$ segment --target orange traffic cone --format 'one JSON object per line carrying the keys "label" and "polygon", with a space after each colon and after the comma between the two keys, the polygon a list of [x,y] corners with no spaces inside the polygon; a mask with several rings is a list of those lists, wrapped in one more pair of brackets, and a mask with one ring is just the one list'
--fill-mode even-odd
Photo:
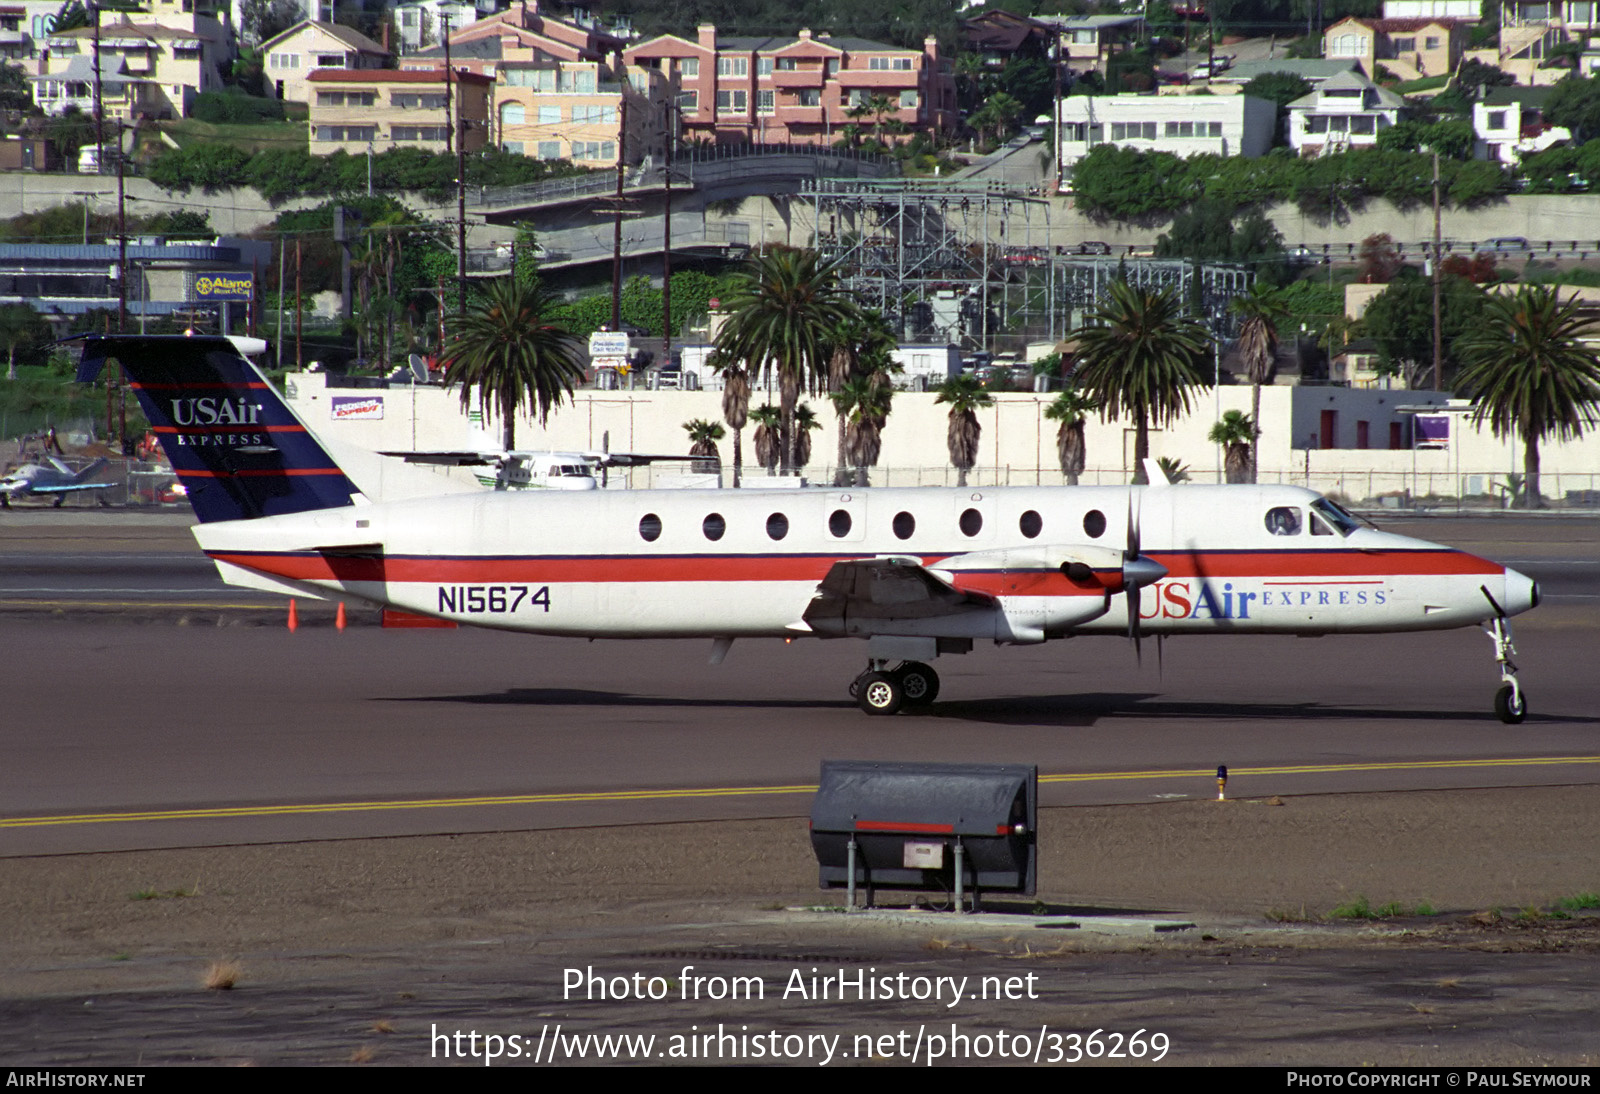
{"label": "orange traffic cone", "polygon": [[346,628],[346,608],[344,602],[340,601],[337,606],[336,619],[336,626],[337,630],[342,631]]}
{"label": "orange traffic cone", "polygon": [[289,602],[287,625],[287,629],[292,633],[298,630],[299,625],[298,620],[296,602],[292,597]]}

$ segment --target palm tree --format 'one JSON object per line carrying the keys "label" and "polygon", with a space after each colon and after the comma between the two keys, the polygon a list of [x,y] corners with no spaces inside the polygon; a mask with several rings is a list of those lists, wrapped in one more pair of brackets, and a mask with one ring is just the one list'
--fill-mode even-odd
{"label": "palm tree", "polygon": [[708,362],[709,366],[721,375],[723,382],[723,395],[722,402],[723,418],[733,435],[733,488],[740,488],[742,464],[742,430],[747,423],[749,415],[750,387],[748,372],[742,362],[725,357],[714,351]]}
{"label": "palm tree", "polygon": [[887,378],[874,374],[850,378],[831,397],[840,418],[845,455],[841,457],[841,468],[846,462],[855,468],[855,485],[866,488],[869,484],[868,468],[877,464],[881,453],[881,433],[889,413],[894,390]]}
{"label": "palm tree", "polygon": [[1253,420],[1238,409],[1225,412],[1221,420],[1215,423],[1209,432],[1208,439],[1224,448],[1224,467],[1226,482],[1230,484],[1246,483],[1255,480],[1252,473],[1251,450],[1256,435]]}
{"label": "palm tree", "polygon": [[1191,391],[1202,383],[1199,367],[1206,355],[1209,336],[1203,326],[1183,314],[1172,291],[1155,292],[1133,288],[1124,281],[1113,282],[1106,298],[1086,316],[1086,324],[1072,333],[1077,343],[1077,380],[1113,422],[1125,413],[1136,421],[1134,484],[1147,483],[1143,461],[1149,457],[1149,425],[1164,425],[1190,409]]}
{"label": "palm tree", "polygon": [[726,355],[752,364],[769,363],[777,373],[780,391],[782,468],[786,474],[796,466],[795,414],[801,391],[816,391],[829,358],[827,333],[858,313],[854,299],[839,285],[839,265],[827,262],[812,250],[771,250],[754,258],[727,304],[730,314],[716,342]]}
{"label": "palm tree", "polygon": [[[870,377],[876,379],[886,388],[891,386],[890,375],[901,370],[893,355],[897,343],[893,331],[877,311],[863,311],[829,332],[829,353],[827,391],[834,396],[840,393],[851,380]],[[850,480],[849,468],[851,464],[847,447],[848,426],[845,407],[834,399],[839,421],[835,485],[847,485]]]}
{"label": "palm tree", "polygon": [[1548,435],[1563,441],[1581,438],[1584,429],[1600,423],[1600,364],[1582,339],[1594,329],[1593,322],[1580,318],[1576,295],[1562,303],[1556,290],[1542,285],[1522,287],[1514,294],[1489,294],[1480,321],[1454,344],[1462,366],[1457,376],[1458,387],[1474,399],[1473,423],[1489,422],[1496,438],[1521,437],[1524,447],[1524,506],[1530,508],[1542,507],[1539,443]]}
{"label": "palm tree", "polygon": [[780,459],[780,432],[781,410],[769,404],[764,405],[749,412],[749,420],[756,423],[754,442],[758,464],[771,475],[777,467]]}
{"label": "palm tree", "polygon": [[818,416],[809,404],[800,404],[797,408],[795,416],[794,439],[794,458],[793,467],[797,470],[804,467],[809,463],[811,455],[811,444],[810,433],[822,429],[823,425]]}
{"label": "palm tree", "polygon": [[[1260,421],[1260,387],[1271,380],[1275,366],[1278,337],[1276,327],[1289,313],[1277,291],[1258,278],[1247,294],[1232,299],[1230,309],[1240,317],[1240,350],[1252,387],[1252,409],[1248,420],[1254,425]],[[1248,477],[1237,481],[1256,482],[1258,473],[1258,433],[1249,439]]]}
{"label": "palm tree", "polygon": [[715,443],[725,435],[722,423],[700,419],[694,419],[683,423],[683,428],[687,431],[691,444],[689,455],[701,458],[693,465],[694,469],[703,473],[720,473],[720,453]]}
{"label": "palm tree", "polygon": [[532,409],[542,427],[551,411],[571,395],[582,374],[583,346],[556,318],[556,301],[536,286],[519,286],[511,279],[498,279],[490,284],[481,303],[469,309],[459,322],[455,339],[444,348],[445,384],[461,384],[461,403],[464,411],[476,400],[481,411],[499,415],[503,423],[503,445],[508,452],[515,448],[515,419],[525,406]]}
{"label": "palm tree", "polygon": [[972,374],[962,374],[949,379],[937,389],[936,404],[949,404],[951,408],[948,414],[947,444],[952,464],[958,471],[957,487],[967,486],[967,474],[976,463],[981,435],[981,426],[975,413],[976,409],[990,407],[993,403],[993,397]]}
{"label": "palm tree", "polygon": [[1085,427],[1087,414],[1098,409],[1097,403],[1074,388],[1060,393],[1044,412],[1046,419],[1060,422],[1057,439],[1058,454],[1060,465],[1069,485],[1076,486],[1086,466],[1086,446]]}

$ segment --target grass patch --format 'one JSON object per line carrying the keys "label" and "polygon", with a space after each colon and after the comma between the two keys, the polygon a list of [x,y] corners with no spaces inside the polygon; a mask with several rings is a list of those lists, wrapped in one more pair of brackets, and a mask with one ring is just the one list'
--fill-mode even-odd
{"label": "grass patch", "polygon": [[1441,89],[1447,85],[1451,77],[1447,75],[1441,75],[1402,82],[1394,86],[1393,90],[1402,95],[1425,91]]}
{"label": "grass patch", "polygon": [[1374,920],[1438,915],[1436,910],[1427,900],[1410,907],[1398,901],[1390,901],[1374,907],[1365,896],[1357,894],[1350,902],[1337,906],[1329,912],[1329,919]]}
{"label": "grass patch", "polygon": [[1320,918],[1310,913],[1303,904],[1299,909],[1270,908],[1265,911],[1264,916],[1268,921],[1278,923],[1315,923]]}
{"label": "grass patch", "polygon": [[1569,912],[1578,911],[1600,910],[1600,893],[1584,892],[1555,901],[1556,907]]}
{"label": "grass patch", "polygon": [[198,881],[194,886],[184,889],[161,890],[150,888],[140,890],[130,894],[129,899],[136,901],[191,898],[199,895],[200,891]]}
{"label": "grass patch", "polygon": [[285,120],[257,124],[204,122],[192,117],[163,123],[163,130],[182,147],[215,143],[231,145],[247,152],[262,152],[297,146],[304,151],[308,148],[308,126],[302,121]]}

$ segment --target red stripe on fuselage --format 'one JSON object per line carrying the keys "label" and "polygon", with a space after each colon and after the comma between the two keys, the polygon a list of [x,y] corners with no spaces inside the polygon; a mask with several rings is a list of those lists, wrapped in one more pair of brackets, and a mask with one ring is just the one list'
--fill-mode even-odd
{"label": "red stripe on fuselage", "polygon": [[1148,557],[1166,567],[1171,578],[1280,578],[1308,580],[1379,575],[1404,576],[1498,575],[1504,571],[1499,565],[1461,551],[1443,548],[1416,550],[1357,550],[1149,552]]}
{"label": "red stripe on fuselage", "polygon": [[[212,553],[213,559],[288,579],[420,583],[627,583],[759,581],[820,582],[835,563],[865,556],[693,556],[503,557],[325,556],[319,553],[260,553],[220,551]],[[1171,577],[1218,579],[1298,577],[1308,582],[1342,577],[1485,575],[1502,573],[1501,567],[1459,551],[1443,550],[1368,553],[1339,551],[1186,553],[1180,554],[1150,553],[1149,557],[1167,566]],[[1098,596],[1120,588],[1119,572],[1096,572],[1096,584],[1077,585],[1055,570],[1025,572],[971,571],[951,574],[959,588],[991,595]],[[936,570],[943,555],[924,558],[925,564]]]}

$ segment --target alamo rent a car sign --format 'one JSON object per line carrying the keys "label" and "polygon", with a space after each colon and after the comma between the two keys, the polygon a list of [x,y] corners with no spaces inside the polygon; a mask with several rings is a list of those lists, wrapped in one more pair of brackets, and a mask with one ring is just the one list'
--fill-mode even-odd
{"label": "alamo rent a car sign", "polygon": [[198,274],[194,280],[194,300],[208,302],[250,302],[254,296],[254,276],[248,273]]}

